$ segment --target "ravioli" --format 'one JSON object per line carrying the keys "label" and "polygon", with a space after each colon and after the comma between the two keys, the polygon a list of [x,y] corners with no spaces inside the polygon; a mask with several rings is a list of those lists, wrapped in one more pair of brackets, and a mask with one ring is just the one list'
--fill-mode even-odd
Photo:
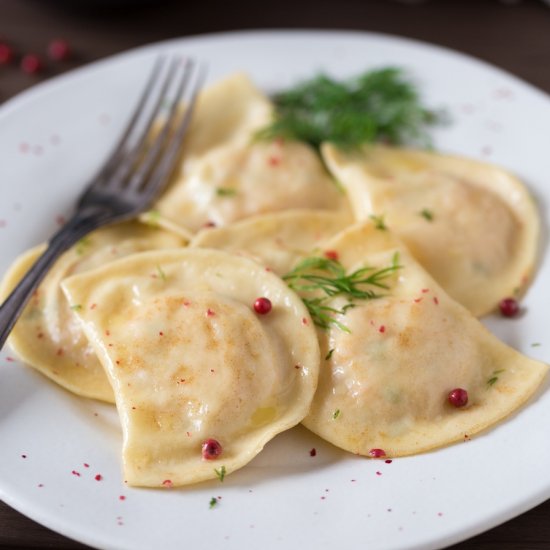
{"label": "ravioli", "polygon": [[252,82],[248,76],[243,73],[235,73],[205,88],[198,96],[190,126],[184,143],[181,170],[184,174],[195,160],[214,148],[230,143],[241,142],[248,142],[251,136],[270,122],[273,115],[273,106],[271,102]]}
{"label": "ravioli", "polygon": [[[88,270],[131,253],[157,248],[170,248],[183,246],[187,243],[183,238],[167,231],[135,222],[128,222],[96,230],[64,254],[56,263],[37,290],[15,326],[9,338],[9,344],[19,358],[71,392],[85,397],[114,402],[114,396],[108,379],[92,348],[83,333],[75,313],[82,305],[76,302],[67,303],[60,287],[60,281],[69,275]],[[45,248],[41,245],[30,250],[18,258],[5,276],[0,289],[2,301],[29,269]]]}
{"label": "ravioli", "polygon": [[162,216],[195,232],[208,225],[222,226],[251,216],[291,209],[303,208],[349,212],[349,206],[345,195],[329,176],[315,151],[304,143],[276,141],[270,142],[254,141],[251,134],[246,141],[234,141],[209,151],[196,160],[186,173],[159,201],[156,206]]}
{"label": "ravioli", "polygon": [[[124,434],[123,459],[125,480],[132,486],[179,486],[228,474],[248,463],[272,437],[300,422],[307,413],[316,388],[319,368],[319,349],[315,331],[308,313],[302,302],[279,278],[251,260],[213,250],[183,249],[178,251],[156,251],[133,255],[93,271],[66,279],[62,284],[69,302],[84,305],[77,313],[88,336],[111,379]],[[256,313],[254,305],[258,298],[268,298],[273,306],[270,312]],[[204,458],[202,448],[209,445],[217,449],[215,459]],[[163,278],[152,277],[161,269]]]}
{"label": "ravioli", "polygon": [[243,74],[237,74],[212,85],[200,95],[188,136],[185,143],[181,166],[172,179],[170,187],[154,207],[164,218],[192,232],[196,232],[205,226],[223,226],[251,216],[290,209],[308,208],[312,209],[350,211],[346,196],[327,173],[317,153],[305,143],[277,141],[269,142],[256,140],[256,133],[271,122],[273,115],[273,104]]}
{"label": "ravioli", "polygon": [[349,194],[357,220],[364,220],[372,216],[378,217],[404,241],[413,255],[447,292],[475,315],[480,316],[492,311],[503,298],[520,295],[530,282],[536,261],[540,226],[539,216],[534,201],[523,184],[511,174],[495,166],[474,160],[429,152],[401,149],[380,145],[364,147],[358,151],[345,152],[325,143],[322,149],[324,158],[330,170],[346,189]]}
{"label": "ravioli", "polygon": [[[355,300],[352,307],[339,295],[324,304],[344,313],[336,314],[328,329],[319,329],[322,363],[318,388],[310,413],[303,422],[306,427],[335,445],[356,454],[379,456],[381,449],[388,456],[411,455],[463,440],[503,419],[519,407],[536,391],[547,372],[547,365],[527,358],[499,341],[462,306],[450,298],[444,291],[414,260],[403,245],[386,230],[377,229],[370,221],[346,230],[329,243],[349,274],[366,265],[382,269],[393,267],[383,282],[388,288],[370,287],[379,297],[369,300]],[[449,403],[448,395],[455,389],[466,390],[468,405],[458,408]]]}
{"label": "ravioli", "polygon": [[248,256],[266,267],[278,275],[282,275],[289,271],[299,259],[309,254],[326,240],[330,238],[350,224],[350,216],[340,213],[309,210],[291,210],[283,212],[257,216],[219,228],[210,228],[200,231],[189,245],[193,247],[220,249],[240,255]]}

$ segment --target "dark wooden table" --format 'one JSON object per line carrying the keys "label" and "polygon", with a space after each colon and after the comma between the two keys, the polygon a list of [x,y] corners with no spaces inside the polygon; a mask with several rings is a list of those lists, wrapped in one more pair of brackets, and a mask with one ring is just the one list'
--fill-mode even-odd
{"label": "dark wooden table", "polygon": [[[0,0],[0,39],[13,44],[17,57],[29,52],[44,55],[51,40],[58,37],[66,38],[74,52],[72,59],[64,62],[47,62],[43,72],[33,76],[25,74],[14,65],[0,68],[0,103],[37,82],[88,62],[143,44],[169,38],[227,30],[274,28],[326,28],[377,31],[410,37],[445,46],[473,55],[507,70],[550,93],[550,8],[541,1],[500,2],[496,0],[430,0],[423,2],[400,2],[389,0],[280,0],[276,2],[257,2],[245,8],[236,3],[213,0],[168,1],[74,0]],[[550,500],[530,511],[490,531],[455,546],[453,550],[550,550]],[[33,522],[0,502],[0,550],[11,548],[24,549],[75,549],[84,547]]]}

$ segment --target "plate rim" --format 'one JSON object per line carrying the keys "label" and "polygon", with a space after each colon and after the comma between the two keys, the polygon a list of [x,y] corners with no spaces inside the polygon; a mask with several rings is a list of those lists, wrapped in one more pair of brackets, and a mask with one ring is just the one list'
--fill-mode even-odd
{"label": "plate rim", "polygon": [[[360,30],[303,28],[299,29],[276,28],[276,29],[258,29],[236,30],[191,35],[163,40],[131,48],[86,64],[32,86],[0,104],[0,120],[35,100],[45,93],[50,93],[67,82],[117,61],[163,48],[183,47],[189,42],[210,42],[216,40],[238,39],[247,38],[253,39],[265,36],[283,39],[290,35],[294,37],[317,36],[330,36],[338,39],[352,36],[372,38],[412,45],[455,57],[488,70],[495,72],[538,95],[546,101],[550,100],[550,93],[545,91],[500,67],[467,53],[426,41],[392,34]],[[467,539],[510,520],[542,503],[550,498],[550,487],[525,498],[513,508],[472,525],[465,531],[451,533],[432,540],[428,545],[421,543],[408,547],[412,549],[426,549],[439,548],[441,544],[450,545]],[[29,507],[4,492],[3,488],[0,484],[0,498],[11,507],[44,526],[68,537],[94,547],[104,544],[104,540],[83,534],[77,530],[72,530],[70,525],[61,521],[56,526],[48,519],[43,521],[40,507],[33,503],[37,510],[29,512]],[[120,549],[125,546],[115,546]]]}

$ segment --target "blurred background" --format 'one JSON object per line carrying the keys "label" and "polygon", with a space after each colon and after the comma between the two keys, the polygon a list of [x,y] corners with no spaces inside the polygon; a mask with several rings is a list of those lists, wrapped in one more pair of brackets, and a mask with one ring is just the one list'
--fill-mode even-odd
{"label": "blurred background", "polygon": [[[550,0],[282,0],[245,4],[213,0],[0,0],[0,104],[37,83],[98,59],[152,42],[198,34],[248,29],[293,28],[343,29],[382,32],[421,40],[467,53],[508,71],[550,94]],[[455,546],[453,550],[548,550],[550,546],[550,500],[533,510],[495,529]],[[84,547],[44,528],[19,514],[0,501],[0,549],[75,549]],[[466,500],[476,495],[465,495]]]}
{"label": "blurred background", "polygon": [[176,37],[230,30],[276,28],[323,28],[366,30],[388,33],[419,39],[468,53],[497,65],[550,93],[549,57],[550,53],[550,8],[544,0],[312,0],[243,3],[214,0],[52,0],[0,0],[0,102],[43,79],[53,76],[85,63],[144,44]]}

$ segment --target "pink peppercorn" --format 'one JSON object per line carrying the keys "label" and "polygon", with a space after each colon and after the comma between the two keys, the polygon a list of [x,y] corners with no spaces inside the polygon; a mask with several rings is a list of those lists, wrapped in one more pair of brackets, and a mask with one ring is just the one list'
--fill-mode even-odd
{"label": "pink peppercorn", "polygon": [[272,307],[272,303],[269,299],[264,297],[260,297],[255,300],[254,305],[254,309],[256,313],[263,315],[267,314],[271,311]]}
{"label": "pink peppercorn", "polygon": [[448,393],[448,400],[450,404],[458,408],[464,407],[468,402],[468,395],[467,391],[461,388],[457,388]]}
{"label": "pink peppercorn", "polygon": [[14,55],[13,50],[8,44],[0,42],[0,66],[2,65],[6,65],[12,62]]}
{"label": "pink peppercorn", "polygon": [[374,448],[370,450],[368,454],[373,458],[381,458],[386,456],[385,450],[377,448]]}
{"label": "pink peppercorn", "polygon": [[20,66],[22,71],[28,74],[37,74],[42,70],[43,66],[41,59],[37,55],[31,54],[26,54],[21,60]]}
{"label": "pink peppercorn", "polygon": [[203,459],[210,460],[217,459],[221,455],[222,451],[222,446],[217,440],[209,438],[202,443],[202,455]]}
{"label": "pink peppercorn", "polygon": [[517,300],[513,298],[509,297],[504,299],[499,302],[499,308],[502,315],[506,317],[512,317],[516,316],[519,312],[519,304]]}
{"label": "pink peppercorn", "polygon": [[51,41],[48,47],[48,54],[51,59],[56,61],[60,61],[67,60],[70,56],[71,52],[69,44],[64,40],[60,39],[56,39]]}

